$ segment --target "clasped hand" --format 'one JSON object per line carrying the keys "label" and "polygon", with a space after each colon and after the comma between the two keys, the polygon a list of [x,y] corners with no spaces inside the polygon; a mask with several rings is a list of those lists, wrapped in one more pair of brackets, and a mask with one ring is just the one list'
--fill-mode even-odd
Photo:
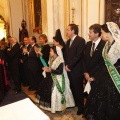
{"label": "clasped hand", "polygon": [[46,72],[51,72],[51,69],[48,67],[43,67],[42,69]]}

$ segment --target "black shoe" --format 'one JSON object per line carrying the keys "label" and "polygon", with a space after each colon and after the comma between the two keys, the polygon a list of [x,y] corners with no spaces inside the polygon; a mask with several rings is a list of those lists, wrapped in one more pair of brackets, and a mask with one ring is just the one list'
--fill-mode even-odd
{"label": "black shoe", "polygon": [[14,95],[15,95],[21,92],[21,90],[16,90],[11,94]]}
{"label": "black shoe", "polygon": [[89,120],[95,120],[93,117],[93,115],[89,115],[91,114],[87,115],[86,119]]}
{"label": "black shoe", "polygon": [[29,86],[28,90],[29,89],[32,89],[33,87]]}
{"label": "black shoe", "polygon": [[13,88],[11,89],[15,91],[17,89]]}
{"label": "black shoe", "polygon": [[20,90],[16,90],[15,93],[16,94],[20,93],[22,91]]}
{"label": "black shoe", "polygon": [[79,115],[83,114],[83,111],[80,109],[79,108],[76,114]]}

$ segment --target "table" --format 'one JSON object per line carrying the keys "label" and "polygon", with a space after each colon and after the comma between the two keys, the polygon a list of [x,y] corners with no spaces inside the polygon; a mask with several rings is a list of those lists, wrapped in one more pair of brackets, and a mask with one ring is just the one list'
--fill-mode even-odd
{"label": "table", "polygon": [[0,120],[50,120],[50,118],[37,107],[29,98],[25,98],[25,99],[9,104],[2,107],[0,107]]}

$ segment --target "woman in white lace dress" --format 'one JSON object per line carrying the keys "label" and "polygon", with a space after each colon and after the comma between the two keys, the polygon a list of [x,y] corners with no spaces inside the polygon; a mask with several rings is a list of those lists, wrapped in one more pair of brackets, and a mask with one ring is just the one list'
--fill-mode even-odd
{"label": "woman in white lace dress", "polygon": [[[48,73],[51,73],[51,77],[50,77],[44,80],[46,80],[46,85],[44,82],[44,85],[42,87],[42,92],[41,90],[42,94],[40,96],[40,107],[46,110],[48,110],[52,112],[53,113],[55,113],[57,111],[62,111],[66,109],[68,107],[73,107],[75,106],[73,96],[70,89],[68,79],[67,81],[66,76],[63,71],[64,71],[63,66],[64,66],[64,62],[63,58],[59,56],[57,50],[55,46],[50,49],[50,55],[49,66],[51,67],[44,67],[43,70]],[[54,83],[52,85],[48,86],[48,82],[50,83]],[[46,97],[46,96],[48,96],[47,100]],[[48,100],[49,99],[51,100]]]}

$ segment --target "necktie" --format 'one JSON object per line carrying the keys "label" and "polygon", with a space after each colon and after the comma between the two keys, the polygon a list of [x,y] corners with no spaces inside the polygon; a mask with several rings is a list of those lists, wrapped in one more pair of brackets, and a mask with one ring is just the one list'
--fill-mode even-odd
{"label": "necktie", "polygon": [[73,42],[72,38],[70,41],[70,44],[69,46],[70,48]]}
{"label": "necktie", "polygon": [[92,43],[92,45],[90,54],[91,58],[94,52],[95,47],[95,43]]}

